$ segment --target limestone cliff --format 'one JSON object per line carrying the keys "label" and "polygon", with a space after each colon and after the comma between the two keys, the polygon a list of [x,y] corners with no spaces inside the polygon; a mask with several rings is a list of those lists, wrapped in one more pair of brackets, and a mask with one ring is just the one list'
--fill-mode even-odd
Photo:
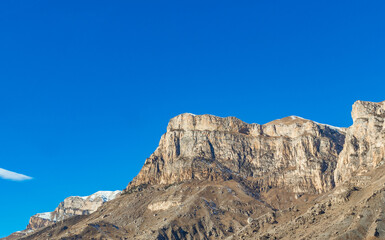
{"label": "limestone cliff", "polygon": [[238,179],[245,181],[259,192],[274,187],[283,187],[294,192],[305,192],[320,193],[331,189],[334,185],[333,173],[336,166],[338,155],[343,146],[345,135],[344,129],[321,124],[298,117],[293,116],[274,121],[263,125],[255,124],[248,124],[234,117],[222,118],[210,115],[181,114],[170,120],[166,133],[162,136],[158,147],[152,155],[148,158],[139,174],[129,185],[127,189],[145,184],[172,184],[193,179],[203,180]]}
{"label": "limestone cliff", "polygon": [[358,101],[354,103],[352,111],[353,125],[347,129],[346,140],[344,148],[339,157],[338,164],[335,174],[336,182],[342,182],[348,180],[353,175],[361,174],[373,169],[383,164],[385,160],[385,126],[384,122],[385,118],[385,101],[380,103],[362,101]]}

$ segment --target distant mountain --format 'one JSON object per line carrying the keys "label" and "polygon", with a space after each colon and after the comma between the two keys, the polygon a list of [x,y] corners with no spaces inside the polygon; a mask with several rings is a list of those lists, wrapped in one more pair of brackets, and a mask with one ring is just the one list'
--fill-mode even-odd
{"label": "distant mountain", "polygon": [[106,202],[114,199],[121,194],[121,191],[100,191],[88,196],[83,197],[77,196],[72,196],[67,198],[52,212],[39,213],[32,216],[26,229],[22,231],[17,232],[3,239],[5,240],[16,239],[32,233],[38,230],[51,225],[59,221],[61,221],[71,217],[76,216],[88,215],[96,211],[100,206]]}
{"label": "distant mountain", "polygon": [[385,102],[378,103],[357,101],[352,109],[353,125],[348,128],[335,127],[294,116],[279,119],[263,125],[246,123],[234,117],[222,118],[210,115],[181,114],[170,120],[166,132],[161,138],[158,148],[145,162],[141,171],[117,198],[104,204],[90,215],[70,217],[35,231],[22,239],[212,239],[385,239]]}

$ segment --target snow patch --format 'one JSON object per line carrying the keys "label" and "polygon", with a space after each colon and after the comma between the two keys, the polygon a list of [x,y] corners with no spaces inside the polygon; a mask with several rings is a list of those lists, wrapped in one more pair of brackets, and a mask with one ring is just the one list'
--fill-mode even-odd
{"label": "snow patch", "polygon": [[297,119],[304,119],[304,118],[297,116],[293,115],[289,117],[294,120]]}
{"label": "snow patch", "polygon": [[42,213],[39,213],[35,215],[37,217],[51,221],[52,221],[51,216],[51,212],[46,212]]}
{"label": "snow patch", "polygon": [[330,128],[335,130],[344,132],[345,131],[344,128],[334,126],[326,124],[320,123],[313,121],[315,123],[321,125],[326,126]]}
{"label": "snow patch", "polygon": [[85,200],[92,201],[94,201],[98,199],[102,199],[103,202],[106,202],[114,199],[119,195],[121,194],[121,191],[117,190],[118,191],[99,191],[89,196],[79,197]]}
{"label": "snow patch", "polygon": [[311,120],[307,119],[297,116],[292,115],[292,116],[289,117],[294,120],[297,119],[301,119],[311,121],[319,125],[327,126],[328,127],[332,129],[340,131],[344,131],[344,128],[334,126],[326,124],[321,123]]}

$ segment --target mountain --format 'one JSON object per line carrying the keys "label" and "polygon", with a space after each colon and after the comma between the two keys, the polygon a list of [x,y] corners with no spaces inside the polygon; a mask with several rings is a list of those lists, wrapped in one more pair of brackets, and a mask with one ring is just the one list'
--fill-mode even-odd
{"label": "mountain", "polygon": [[383,164],[385,160],[385,102],[378,103],[357,101],[352,109],[353,125],[348,128],[339,128],[293,116],[273,121],[264,125],[246,123],[234,117],[222,118],[210,115],[183,114],[171,119],[157,149],[145,162],[141,171],[117,198],[106,203],[89,215],[71,217],[52,224],[27,236],[22,239],[385,239],[385,168]]}
{"label": "mountain", "polygon": [[22,231],[17,232],[3,239],[5,240],[17,239],[26,235],[34,232],[40,229],[51,225],[55,223],[69,218],[75,216],[88,215],[96,211],[100,206],[106,202],[114,199],[121,194],[121,191],[99,191],[91,195],[83,197],[77,196],[72,196],[67,198],[62,202],[59,205],[53,212],[38,213],[32,216],[30,219],[26,229]]}

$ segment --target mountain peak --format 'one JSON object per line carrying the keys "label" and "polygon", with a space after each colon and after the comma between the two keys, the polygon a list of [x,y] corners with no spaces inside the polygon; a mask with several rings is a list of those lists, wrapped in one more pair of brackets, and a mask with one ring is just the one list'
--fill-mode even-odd
{"label": "mountain peak", "polygon": [[353,104],[352,113],[352,117],[354,122],[358,119],[364,119],[369,118],[373,116],[384,117],[385,115],[385,101],[381,102],[376,102],[360,101],[361,100],[357,101]]}

